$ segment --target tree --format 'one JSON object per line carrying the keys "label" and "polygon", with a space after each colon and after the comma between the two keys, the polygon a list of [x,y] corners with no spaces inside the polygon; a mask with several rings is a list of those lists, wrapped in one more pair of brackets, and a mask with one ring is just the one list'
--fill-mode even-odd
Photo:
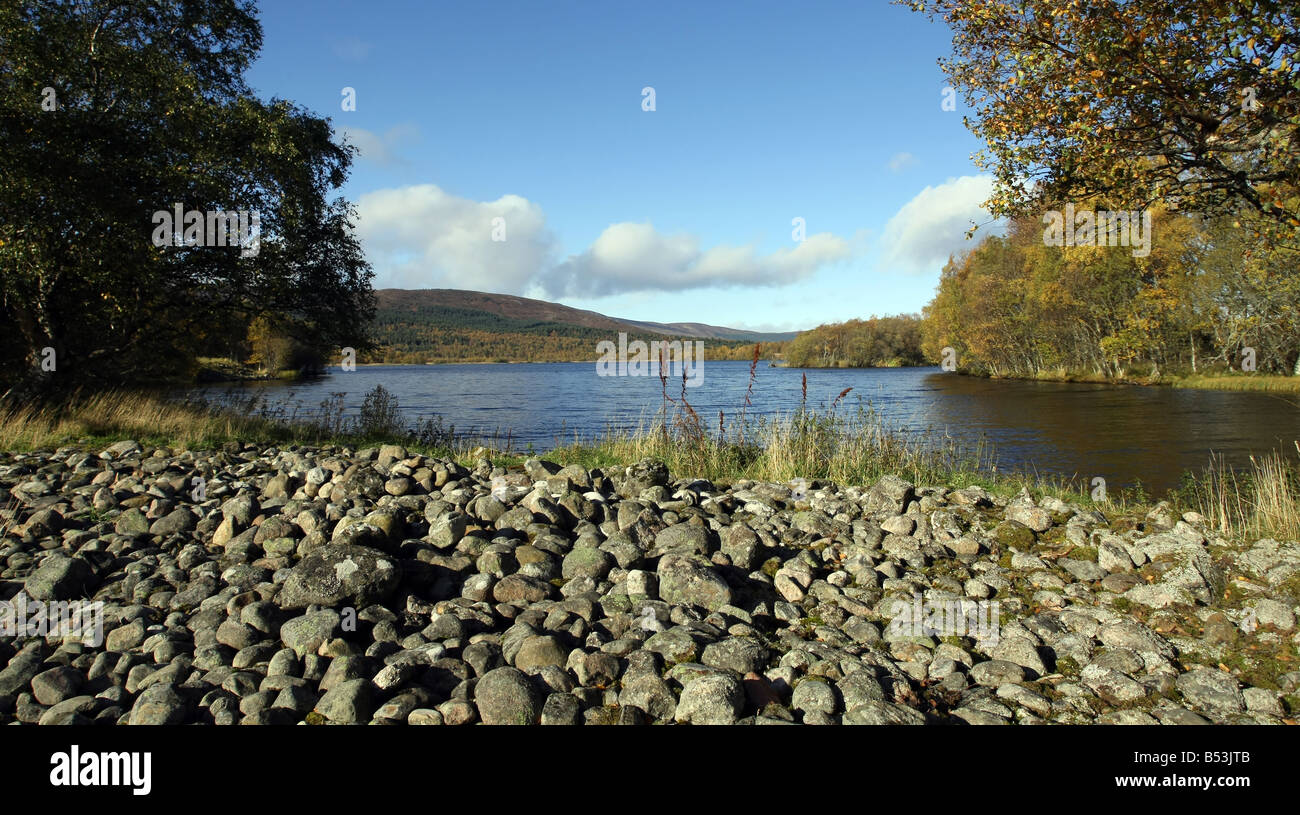
{"label": "tree", "polygon": [[1284,250],[1267,251],[1252,236],[1250,227],[1228,215],[1205,221],[1200,279],[1193,292],[1195,309],[1214,344],[1216,361],[1239,369],[1242,349],[1255,348],[1259,371],[1279,374],[1296,373],[1300,362],[1300,274],[1296,274],[1297,254]]}
{"label": "tree", "polygon": [[1246,208],[1265,217],[1273,238],[1293,239],[1300,224],[1300,78],[1300,7],[1292,0],[1169,0],[1139,3],[1128,0],[894,0],[945,20],[953,32],[953,57],[939,61],[955,87],[977,111],[967,126],[988,144],[978,162],[995,173],[995,192],[987,206],[998,216],[1032,212],[1048,200],[1076,201],[1101,196],[1141,209],[1162,201],[1185,211],[1223,212]]}
{"label": "tree", "polygon": [[[0,245],[0,318],[7,341],[0,353],[0,381],[43,386],[132,383],[186,372],[192,366],[198,342],[238,313],[245,320],[269,314],[298,341],[320,349],[348,345],[365,347],[364,329],[373,312],[370,270],[350,229],[355,215],[349,203],[329,195],[346,181],[353,150],[333,142],[330,123],[284,100],[260,101],[242,78],[261,46],[261,31],[251,3],[238,0],[37,0],[0,6]],[[157,214],[173,212],[200,212],[203,241],[160,247]],[[209,246],[223,229],[221,213],[234,211],[260,216],[260,248],[245,231],[245,246]],[[55,349],[57,369],[34,383],[44,347]]]}
{"label": "tree", "polygon": [[290,340],[278,332],[268,317],[260,316],[253,320],[248,329],[247,339],[250,350],[248,362],[270,373],[274,373],[288,366],[293,349]]}
{"label": "tree", "polygon": [[801,333],[785,345],[786,364],[795,367],[893,367],[924,364],[920,318],[914,315],[900,315],[826,324]]}
{"label": "tree", "polygon": [[[1272,371],[1294,341],[1294,287],[1285,286],[1282,275],[1243,275],[1239,241],[1244,230],[1207,231],[1204,218],[1153,208],[1148,251],[1139,252],[1127,245],[1044,246],[1042,224],[1033,217],[1012,218],[1005,237],[990,236],[945,266],[934,299],[925,310],[922,324],[923,350],[933,358],[944,346],[955,349],[961,369],[998,376],[1049,377],[1080,375],[1116,378],[1139,366],[1149,377],[1195,367],[1211,352],[1225,367],[1244,343],[1242,325],[1255,327],[1266,304],[1268,331],[1249,335]],[[1223,349],[1212,332],[1231,329],[1235,347]],[[1250,293],[1251,305],[1242,304],[1241,282],[1260,281]],[[1097,211],[1114,211],[1109,201],[1084,202]],[[1276,262],[1278,253],[1264,255]]]}

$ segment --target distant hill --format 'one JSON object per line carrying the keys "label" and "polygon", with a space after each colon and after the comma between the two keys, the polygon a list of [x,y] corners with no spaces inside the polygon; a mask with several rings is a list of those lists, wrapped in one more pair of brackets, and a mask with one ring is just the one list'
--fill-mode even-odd
{"label": "distant hill", "polygon": [[774,343],[788,341],[797,336],[799,332],[757,332],[698,323],[660,323],[625,320],[626,323],[643,329],[676,336],[720,339],[733,341]]}
{"label": "distant hill", "polygon": [[401,312],[416,313],[437,310],[460,310],[482,312],[511,320],[532,323],[552,323],[615,331],[641,331],[672,336],[708,339],[722,339],[751,342],[782,342],[794,338],[799,332],[757,332],[698,323],[662,323],[621,319],[545,301],[509,295],[450,289],[382,289],[376,291],[378,309],[396,314]]}
{"label": "distant hill", "polygon": [[376,318],[372,334],[379,348],[362,359],[369,362],[582,361],[595,358],[595,344],[625,331],[632,338],[651,340],[663,337],[708,340],[707,357],[716,359],[748,358],[755,343],[764,344],[764,356],[780,353],[779,344],[796,336],[797,332],[778,333],[756,332],[697,323],[664,323],[624,320],[555,303],[510,295],[450,289],[382,289],[376,291]]}
{"label": "distant hill", "polygon": [[382,289],[376,291],[377,310],[393,317],[405,314],[426,314],[441,313],[459,315],[471,320],[478,319],[493,323],[492,317],[503,319],[501,325],[534,324],[555,324],[615,331],[628,331],[628,324],[591,311],[580,310],[554,303],[509,295],[450,289]]}

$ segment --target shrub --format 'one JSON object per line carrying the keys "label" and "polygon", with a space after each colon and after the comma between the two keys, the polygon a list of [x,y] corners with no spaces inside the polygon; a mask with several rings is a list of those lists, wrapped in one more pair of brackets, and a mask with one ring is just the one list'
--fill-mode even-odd
{"label": "shrub", "polygon": [[355,434],[364,437],[372,437],[404,435],[406,430],[401,417],[397,397],[381,385],[376,385],[364,398],[355,426]]}

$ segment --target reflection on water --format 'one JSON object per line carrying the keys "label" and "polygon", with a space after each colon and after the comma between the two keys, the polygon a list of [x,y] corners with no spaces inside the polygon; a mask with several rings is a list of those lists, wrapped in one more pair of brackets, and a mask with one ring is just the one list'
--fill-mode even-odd
{"label": "reflection on water", "polygon": [[[984,437],[994,446],[999,467],[1079,479],[1085,483],[1100,475],[1112,488],[1140,481],[1152,492],[1174,487],[1183,471],[1205,467],[1211,450],[1238,467],[1256,455],[1281,447],[1291,451],[1300,434],[1300,396],[1085,384],[995,381],[943,373],[933,368],[899,369],[774,369],[760,362],[747,415],[758,416],[793,411],[801,401],[802,375],[807,374],[809,405],[824,408],[847,386],[854,389],[845,401],[851,408],[860,401],[879,412],[889,426],[911,433],[943,432],[971,449]],[[239,392],[262,389],[273,402],[289,398],[310,411],[334,392],[345,392],[344,407],[355,414],[366,392],[379,383],[392,392],[408,417],[439,414],[458,429],[511,438],[514,447],[539,449],[650,420],[663,402],[658,377],[599,377],[592,362],[503,365],[367,366],[349,372],[333,369],[321,380],[294,384],[265,383],[237,386]],[[738,419],[749,379],[749,362],[706,361],[701,386],[687,389],[687,399],[712,430],[721,410],[729,426]],[[682,382],[669,380],[669,395],[679,397]],[[225,388],[208,388],[208,395],[220,394]]]}

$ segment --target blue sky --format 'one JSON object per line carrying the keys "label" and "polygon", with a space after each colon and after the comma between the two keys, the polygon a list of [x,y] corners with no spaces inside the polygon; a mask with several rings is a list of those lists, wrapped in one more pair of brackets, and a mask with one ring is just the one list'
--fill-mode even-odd
{"label": "blue sky", "polygon": [[[259,5],[265,43],[248,81],[261,96],[291,99],[332,120],[337,131],[363,150],[342,193],[359,207],[358,231],[380,288],[461,288],[534,296],[631,319],[702,322],[761,330],[793,330],[856,317],[918,311],[929,301],[946,255],[969,245],[963,235],[971,220],[990,221],[980,208],[990,185],[970,158],[981,146],[961,123],[969,109],[958,98],[955,112],[942,109],[944,78],[935,61],[951,49],[944,25],[882,0],[831,3],[721,2],[428,2],[267,0]],[[343,110],[344,88],[355,89],[355,110]],[[805,239],[796,241],[794,218],[803,218]],[[646,87],[653,88],[654,111],[646,111]]]}

